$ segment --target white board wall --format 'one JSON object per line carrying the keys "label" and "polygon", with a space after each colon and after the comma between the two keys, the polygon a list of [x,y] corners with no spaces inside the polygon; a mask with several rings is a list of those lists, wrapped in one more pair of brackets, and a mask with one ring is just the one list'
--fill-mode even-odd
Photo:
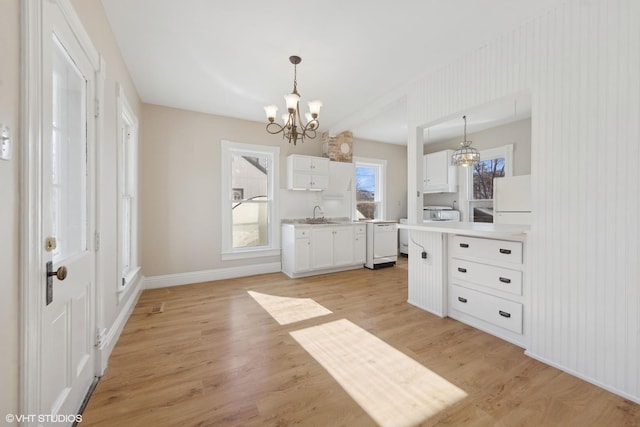
{"label": "white board wall", "polygon": [[[409,130],[521,91],[530,91],[532,95],[532,176],[534,218],[529,243],[529,282],[531,310],[527,315],[530,324],[528,354],[640,403],[640,262],[640,229],[637,221],[640,203],[640,2],[633,0],[569,0],[556,10],[525,25],[416,83],[408,94]],[[408,153],[420,152],[419,132],[409,132]]]}

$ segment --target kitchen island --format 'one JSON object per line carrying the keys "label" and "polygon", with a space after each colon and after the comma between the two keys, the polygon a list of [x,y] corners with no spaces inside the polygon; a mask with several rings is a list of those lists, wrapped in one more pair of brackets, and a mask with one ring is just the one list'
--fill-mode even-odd
{"label": "kitchen island", "polygon": [[412,224],[400,224],[397,228],[409,230],[409,240],[408,303],[442,317],[450,317],[485,331],[522,347],[526,347],[528,294],[526,286],[526,235],[531,227],[524,225],[456,222],[449,221]]}

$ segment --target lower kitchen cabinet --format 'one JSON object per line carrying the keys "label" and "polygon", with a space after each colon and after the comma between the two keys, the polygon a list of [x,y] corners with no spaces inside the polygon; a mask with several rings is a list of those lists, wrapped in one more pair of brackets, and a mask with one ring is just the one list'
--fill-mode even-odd
{"label": "lower kitchen cabinet", "polygon": [[282,271],[290,277],[299,277],[358,268],[362,268],[364,263],[366,246],[366,237],[363,224],[329,225],[314,225],[282,224]]}
{"label": "lower kitchen cabinet", "polygon": [[354,264],[364,264],[366,261],[366,226],[363,224],[359,224],[354,226]]}
{"label": "lower kitchen cabinet", "polygon": [[527,306],[525,298],[526,292],[524,276],[524,241],[494,239],[455,235],[449,237],[448,276],[448,316],[478,328],[522,347],[526,346],[524,315]]}
{"label": "lower kitchen cabinet", "polygon": [[[311,230],[307,228],[302,228],[288,227],[282,226],[282,271],[305,272],[311,270]],[[283,255],[287,253],[287,258]]]}

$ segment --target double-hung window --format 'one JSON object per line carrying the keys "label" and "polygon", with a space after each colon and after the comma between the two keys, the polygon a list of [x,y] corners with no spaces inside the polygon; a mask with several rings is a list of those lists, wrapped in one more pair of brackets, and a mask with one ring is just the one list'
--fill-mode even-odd
{"label": "double-hung window", "polygon": [[511,176],[512,172],[513,144],[509,144],[501,147],[481,151],[480,154],[481,161],[467,168],[467,192],[469,211],[469,221],[474,222],[493,222],[493,180],[500,177]]}
{"label": "double-hung window", "polygon": [[222,223],[222,259],[247,258],[257,256],[279,255],[278,216],[276,198],[276,191],[279,187],[278,177],[279,171],[279,147],[274,147],[239,143],[228,141],[222,141],[221,171]]}
{"label": "double-hung window", "polygon": [[120,277],[118,285],[119,291],[124,291],[135,278],[140,269],[137,256],[138,248],[137,236],[138,232],[137,228],[138,218],[137,178],[138,172],[137,162],[138,154],[138,121],[127,101],[121,87],[118,96],[118,149],[117,153],[118,175],[119,209],[119,261]]}
{"label": "double-hung window", "polygon": [[386,167],[386,160],[359,158],[355,157],[355,184],[354,188],[355,210],[355,219],[385,219],[385,213]]}

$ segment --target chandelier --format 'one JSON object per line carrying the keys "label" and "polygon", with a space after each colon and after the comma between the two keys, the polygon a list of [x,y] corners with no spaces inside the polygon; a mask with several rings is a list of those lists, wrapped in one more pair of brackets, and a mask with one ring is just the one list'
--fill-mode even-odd
{"label": "chandelier", "polygon": [[467,141],[467,137],[466,133],[467,125],[466,115],[463,116],[464,122],[464,140],[460,143],[460,147],[453,153],[451,161],[452,165],[457,166],[462,166],[466,167],[474,164],[480,162],[480,156],[479,152],[475,148],[471,147],[471,141]]}
{"label": "chandelier", "polygon": [[275,119],[278,108],[275,104],[264,107],[269,122],[265,129],[271,134],[283,133],[283,139],[287,139],[290,144],[292,141],[295,146],[298,141],[304,142],[304,138],[312,139],[316,137],[316,132],[319,125],[318,117],[320,108],[323,104],[318,100],[308,102],[309,112],[305,114],[306,124],[303,124],[300,114],[299,104],[300,96],[297,90],[297,66],[301,61],[300,56],[290,56],[289,59],[294,66],[294,72],[293,93],[284,96],[286,103],[288,113],[282,115],[283,126],[275,122]]}

